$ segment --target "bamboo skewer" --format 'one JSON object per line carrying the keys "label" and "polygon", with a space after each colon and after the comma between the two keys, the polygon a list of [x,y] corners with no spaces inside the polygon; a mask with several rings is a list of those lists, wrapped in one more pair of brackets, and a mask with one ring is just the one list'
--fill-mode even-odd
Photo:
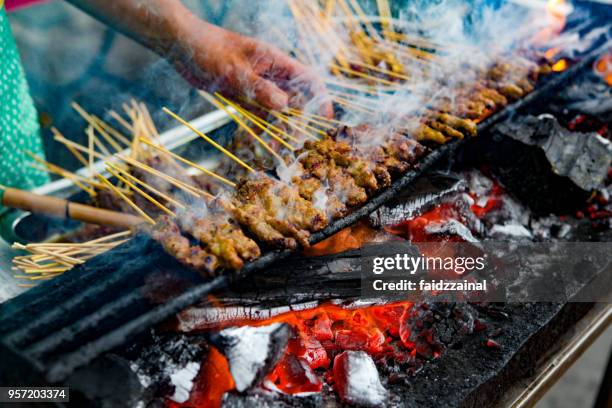
{"label": "bamboo skewer", "polygon": [[307,123],[312,123],[325,129],[329,130],[334,128],[335,126],[334,125],[329,123],[330,122],[323,122],[308,116],[298,113],[297,114],[289,111],[286,112],[292,117],[297,119],[301,119]]}
{"label": "bamboo skewer", "polygon": [[[380,73],[399,79],[407,80],[411,80],[409,79],[411,78],[406,75],[398,73],[393,71],[378,67],[374,65],[354,60],[352,60],[348,63],[355,65],[361,66]],[[395,82],[394,85],[398,85]]]}
{"label": "bamboo skewer", "polygon": [[319,140],[318,137],[310,133],[309,131],[295,123],[290,120],[285,116],[273,111],[269,111],[269,115],[270,114],[278,120],[279,120],[285,123],[294,129],[298,131],[307,137],[313,140]]}
{"label": "bamboo skewer", "polygon": [[121,191],[117,188],[109,181],[103,176],[98,174],[97,177],[106,185],[117,195],[121,198],[146,220],[148,222],[153,225],[157,224],[148,214],[139,207],[129,198]]}
{"label": "bamboo skewer", "polygon": [[161,210],[171,216],[176,217],[176,214],[147,193],[142,190],[132,182],[123,177],[118,173],[113,170],[107,163],[107,171],[121,181],[127,185],[139,194],[144,197],[154,205]]}
{"label": "bamboo skewer", "polygon": [[124,118],[115,111],[111,110],[109,113],[112,118],[113,118],[121,125],[127,130],[131,133],[133,132],[133,126],[127,122]]}
{"label": "bamboo skewer", "polygon": [[56,174],[60,176],[71,180],[80,188],[87,192],[90,196],[95,196],[96,192],[82,183],[83,182],[93,185],[93,184],[90,180],[71,172],[51,163],[46,161],[29,151],[25,151],[25,153],[37,162],[45,167],[41,170]]}
{"label": "bamboo skewer", "polygon": [[334,124],[342,126],[346,124],[345,123],[336,119],[332,118],[328,118],[324,116],[308,113],[292,108],[288,107],[290,108],[286,108],[287,112],[291,114],[296,116],[300,116],[308,118],[313,118],[322,121],[327,122],[330,124]]}
{"label": "bamboo skewer", "polygon": [[[63,144],[68,148],[69,146],[82,153],[86,153],[86,154],[90,155],[90,152],[89,148],[67,139],[59,134],[55,135],[53,139]],[[92,154],[95,158],[103,160],[108,159],[109,156],[106,156],[98,152],[94,151],[93,150]],[[85,166],[89,166],[88,162]]]}
{"label": "bamboo skewer", "polygon": [[216,95],[221,99],[227,104],[233,108],[253,123],[263,131],[271,137],[276,140],[291,151],[296,149],[277,135],[272,132],[266,127],[257,119],[252,118],[255,116],[237,104],[225,98],[221,95]]}
{"label": "bamboo skewer", "polygon": [[203,167],[180,156],[161,146],[156,145],[142,138],[141,141],[151,147],[180,161],[184,163],[201,171],[209,176],[214,178],[232,187],[236,188],[236,183],[233,182]]}
{"label": "bamboo skewer", "polygon": [[129,164],[148,172],[161,178],[178,188],[199,199],[201,196],[209,198],[214,199],[213,195],[205,191],[195,187],[189,185],[177,179],[136,160],[129,157],[118,155],[119,158]]}
{"label": "bamboo skewer", "polygon": [[184,209],[187,207],[178,201],[169,196],[141,180],[137,178],[131,174],[126,170],[119,167],[109,162],[106,163],[116,171],[120,173],[132,181],[142,186],[158,196],[163,198],[163,199],[177,207]]}
{"label": "bamboo skewer", "polygon": [[[88,163],[84,156],[76,149],[72,146],[67,144],[64,144],[64,145],[78,161],[82,164],[87,167]],[[63,139],[65,139],[63,135],[59,132],[59,130],[54,127],[50,127],[52,132],[55,137],[60,137]]]}
{"label": "bamboo skewer", "polygon": [[358,104],[355,102],[347,100],[339,96],[334,96],[333,101],[341,105],[351,109],[354,109],[366,114],[372,114],[376,112],[370,108],[369,107]]}
{"label": "bamboo skewer", "polygon": [[70,105],[79,113],[79,115],[83,117],[92,129],[92,137],[97,148],[105,155],[110,156],[111,154],[104,144],[97,138],[93,132],[93,128],[99,131],[99,127],[94,119],[78,104],[79,103],[74,102]]}
{"label": "bamboo skewer", "polygon": [[226,155],[246,169],[251,172],[255,172],[255,170],[243,161],[227,150],[205,134],[194,127],[188,122],[173,112],[164,106],[163,111],[187,127],[199,136],[205,139],[209,143]]}
{"label": "bamboo skewer", "polygon": [[[14,275],[19,279],[26,279],[32,281],[51,279],[96,256],[126,242],[132,231],[126,231],[100,238],[83,243],[50,243],[30,244],[24,245],[17,243],[12,244],[12,248],[29,252],[29,255],[17,256],[13,258],[13,270],[20,271],[27,275]],[[34,286],[31,284],[19,284],[22,286]]]}
{"label": "bamboo skewer", "polygon": [[[224,111],[240,126],[262,146],[266,150],[280,161],[283,162],[282,157],[246,124],[236,115],[222,103],[220,102],[211,95],[202,91],[201,90],[200,94],[211,103]],[[215,93],[215,97],[219,98],[219,94]]]}
{"label": "bamboo skewer", "polygon": [[252,121],[259,122],[261,125],[271,129],[288,139],[296,143],[300,143],[300,140],[299,140],[293,136],[281,129],[261,118],[245,109],[242,109],[244,115],[248,116]]}

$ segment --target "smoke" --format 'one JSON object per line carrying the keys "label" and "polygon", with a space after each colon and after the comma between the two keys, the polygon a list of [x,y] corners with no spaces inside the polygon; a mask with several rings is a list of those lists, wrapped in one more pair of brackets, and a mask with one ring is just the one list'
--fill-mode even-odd
{"label": "smoke", "polygon": [[[358,25],[337,5],[328,19],[320,15],[326,11],[317,8],[316,2],[300,1],[269,0],[261,3],[257,37],[275,45],[312,67],[313,71],[326,83],[337,103],[350,103],[350,107],[341,119],[351,125],[366,123],[378,128],[394,128],[407,125],[407,118],[420,116],[421,111],[435,100],[446,99],[452,104],[459,90],[467,84],[474,83],[484,71],[496,62],[519,60],[534,49],[534,38],[552,26],[558,28],[560,20],[566,18],[559,9],[552,10],[510,3],[499,6],[481,2],[468,2],[463,0],[413,1],[396,11],[393,25],[395,30],[423,43],[424,47],[397,48],[378,33],[380,17],[368,16],[370,22]],[[371,37],[385,42],[389,52],[395,54],[408,78],[398,82],[395,87],[381,81],[369,85],[367,90],[357,75],[338,76],[333,73],[341,63],[339,56],[350,59],[357,58],[352,53],[357,47],[354,41],[358,30],[366,31]],[[592,40],[576,34],[566,34],[567,39],[560,40],[562,44],[569,45],[568,39],[573,38],[585,49]],[[318,113],[322,99],[314,98],[302,108],[309,113]],[[364,12],[376,14],[376,7],[370,2],[361,2]],[[342,1],[335,4],[349,4],[354,15],[360,15],[354,1]],[[429,47],[433,47],[432,57],[424,58],[416,54]],[[385,61],[376,63],[376,68],[389,71],[393,68]]]}

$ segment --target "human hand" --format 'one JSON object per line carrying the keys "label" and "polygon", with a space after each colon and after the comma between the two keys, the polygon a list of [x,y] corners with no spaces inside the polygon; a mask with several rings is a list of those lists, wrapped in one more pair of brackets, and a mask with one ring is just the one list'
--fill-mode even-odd
{"label": "human hand", "polygon": [[174,48],[170,57],[181,74],[194,86],[212,91],[218,91],[231,98],[245,97],[255,101],[269,109],[280,110],[288,106],[299,107],[304,104],[304,97],[320,102],[319,111],[321,115],[332,116],[332,106],[326,96],[324,86],[312,70],[273,46],[253,38],[241,35],[210,24],[196,18],[186,22],[178,43],[178,47]]}

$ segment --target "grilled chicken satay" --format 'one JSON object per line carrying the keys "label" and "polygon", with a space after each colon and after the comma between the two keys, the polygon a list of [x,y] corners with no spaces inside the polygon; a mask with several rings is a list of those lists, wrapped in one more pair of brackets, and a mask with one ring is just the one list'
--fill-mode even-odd
{"label": "grilled chicken satay", "polygon": [[359,186],[353,177],[345,168],[338,166],[332,158],[324,156],[314,149],[302,149],[298,154],[299,160],[303,167],[305,173],[310,174],[330,186],[329,195],[344,203],[348,206],[356,206],[363,203],[367,200],[367,194],[365,188]]}
{"label": "grilled chicken satay", "polygon": [[323,139],[315,141],[307,141],[304,145],[304,150],[310,150],[318,152],[320,155],[333,161],[336,166],[346,169],[347,173],[352,176],[358,186],[363,188],[370,192],[377,191],[378,185],[375,175],[369,163],[354,153],[348,143],[336,140],[330,136]]}
{"label": "grilled chicken satay", "polygon": [[228,216],[225,212],[218,209],[209,209],[203,217],[193,212],[181,217],[179,222],[182,229],[198,240],[207,250],[219,259],[221,266],[227,266],[237,270],[242,268],[244,261],[252,260],[260,256],[260,250],[256,243],[245,235],[233,219]]}
{"label": "grilled chicken satay", "polygon": [[309,246],[310,232],[318,231],[326,226],[328,222],[324,212],[315,208],[312,203],[301,197],[297,188],[272,179],[260,173],[255,178],[242,181],[237,187],[234,195],[231,209],[236,215],[237,220],[263,241],[273,245],[295,247],[297,241],[303,246]]}
{"label": "grilled chicken satay", "polygon": [[179,227],[170,217],[164,215],[159,218],[152,230],[152,237],[159,242],[167,253],[175,258],[182,264],[189,268],[197,271],[206,276],[212,276],[218,266],[218,261],[215,256],[207,252],[198,245],[192,245],[187,237],[183,236]]}

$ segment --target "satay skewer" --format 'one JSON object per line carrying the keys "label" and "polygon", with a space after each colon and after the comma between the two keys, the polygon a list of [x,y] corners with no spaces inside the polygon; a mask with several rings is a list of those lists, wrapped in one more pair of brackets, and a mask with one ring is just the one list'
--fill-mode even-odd
{"label": "satay skewer", "polygon": [[215,98],[215,95],[218,99],[220,95],[216,92],[214,96],[200,90],[200,94],[207,100],[214,105],[221,109],[225,112],[241,127],[251,136],[266,150],[272,155],[280,161],[283,162],[282,157],[267,143],[258,135],[245,123],[236,115],[222,103]]}
{"label": "satay skewer", "polygon": [[129,157],[117,155],[120,159],[130,164],[163,179],[178,188],[197,198],[204,197],[212,199],[215,197],[211,194],[198,188],[185,183],[177,179],[147,165]]}
{"label": "satay skewer", "polygon": [[243,161],[237,157],[232,153],[217,143],[207,135],[197,129],[188,122],[167,108],[165,106],[162,110],[169,115],[187,127],[199,136],[201,137],[220,151],[246,169],[251,172],[255,172],[255,170]]}
{"label": "satay skewer", "polygon": [[123,177],[117,172],[112,169],[107,162],[107,171],[112,175],[127,185],[139,194],[145,198],[155,206],[167,214],[176,217],[176,214],[168,208],[162,204],[150,195],[142,190],[132,182]]}
{"label": "satay skewer", "polygon": [[225,98],[221,95],[217,96],[227,104],[236,110],[245,117],[253,123],[263,131],[271,137],[280,143],[291,151],[295,151],[295,147],[294,147],[272,132],[265,126],[252,116],[256,116],[251,114],[245,109],[241,107],[237,104]]}
{"label": "satay skewer", "polygon": [[207,175],[216,179],[232,187],[236,188],[236,183],[233,182],[220,175],[197,164],[186,159],[179,155],[174,153],[167,149],[161,146],[155,144],[145,139],[140,138],[142,142],[155,149],[160,152],[170,156],[184,163],[201,171]]}
{"label": "satay skewer", "polygon": [[109,162],[105,163],[116,171],[120,173],[132,181],[142,186],[153,193],[162,198],[176,207],[183,209],[187,208],[185,205],[164,193],[153,187],[129,173],[130,172],[117,166]]}
{"label": "satay skewer", "polygon": [[117,188],[109,181],[103,176],[97,173],[97,177],[106,185],[117,195],[122,199],[148,222],[153,225],[157,224],[153,218],[152,218],[121,191]]}

